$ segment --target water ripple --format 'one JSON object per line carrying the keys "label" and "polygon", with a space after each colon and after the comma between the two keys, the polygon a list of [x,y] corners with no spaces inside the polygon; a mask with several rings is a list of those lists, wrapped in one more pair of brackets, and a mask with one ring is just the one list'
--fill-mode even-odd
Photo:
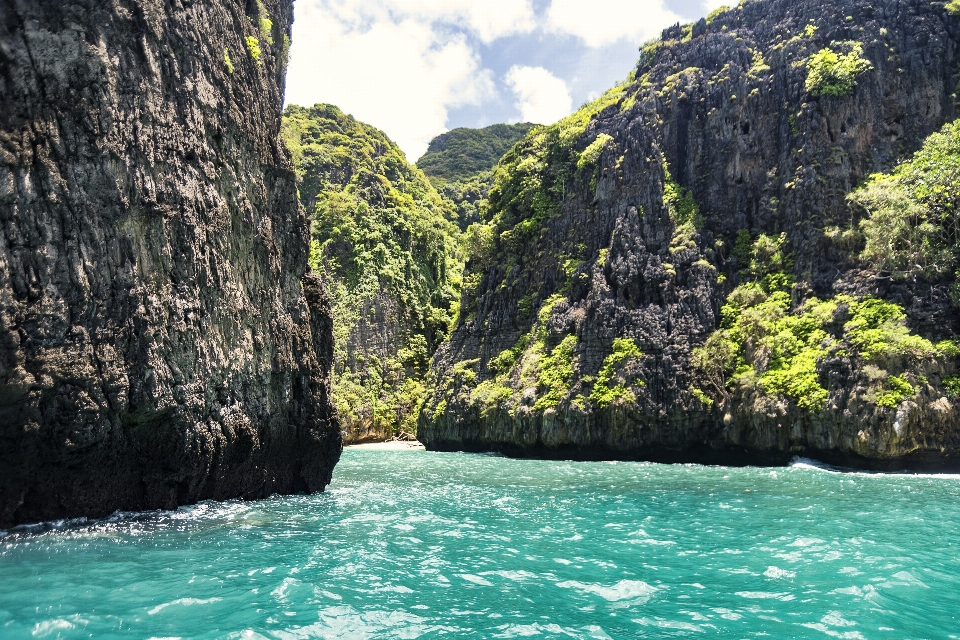
{"label": "water ripple", "polygon": [[359,638],[474,637],[618,638],[698,636],[848,638],[946,637],[960,627],[960,476],[852,473],[801,460],[781,470],[639,463],[585,463],[514,460],[501,457],[420,452],[345,451],[328,493],[248,502],[205,503],[171,512],[121,513],[100,521],[72,520],[12,529],[0,539],[0,638]]}

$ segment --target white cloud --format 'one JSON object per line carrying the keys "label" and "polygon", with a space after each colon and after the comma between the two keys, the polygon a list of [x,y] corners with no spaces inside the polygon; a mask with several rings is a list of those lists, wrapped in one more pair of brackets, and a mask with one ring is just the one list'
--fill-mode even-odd
{"label": "white cloud", "polygon": [[536,27],[535,15],[530,0],[420,0],[414,4],[407,0],[386,0],[393,11],[404,13],[434,22],[452,22],[466,26],[477,34],[483,42],[488,43],[500,37],[517,33],[529,32]]}
{"label": "white cloud", "polygon": [[520,112],[522,121],[549,125],[572,112],[572,99],[566,83],[542,67],[514,66],[507,73],[505,78],[518,100],[516,106]]}
{"label": "white cloud", "polygon": [[662,29],[681,20],[679,16],[665,7],[661,0],[552,0],[547,16],[550,30],[581,37],[589,47],[600,47],[628,37],[638,43],[659,35]]}
{"label": "white cloud", "polygon": [[[319,102],[332,103],[361,120],[384,130],[404,151],[411,162],[423,154],[431,138],[445,131],[449,108],[480,103],[496,94],[491,72],[481,69],[479,57],[462,34],[445,32],[427,21],[389,15],[389,2],[364,8],[359,1],[330,3],[325,0],[301,1],[297,3],[290,67],[287,78],[287,103],[309,105]],[[417,4],[418,11],[428,11],[428,0]]]}

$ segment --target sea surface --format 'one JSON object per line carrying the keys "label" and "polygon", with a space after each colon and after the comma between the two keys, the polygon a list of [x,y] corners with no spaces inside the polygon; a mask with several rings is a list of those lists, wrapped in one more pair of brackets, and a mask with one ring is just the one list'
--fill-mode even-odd
{"label": "sea surface", "polygon": [[0,638],[517,638],[648,638],[695,637],[749,638],[959,638],[960,628],[960,477],[839,473],[801,460],[786,468],[735,468],[637,463],[595,463],[519,460],[480,455],[424,452],[346,450],[327,493],[250,502],[206,503],[169,512],[118,514],[105,520],[63,522],[10,530],[0,540]]}

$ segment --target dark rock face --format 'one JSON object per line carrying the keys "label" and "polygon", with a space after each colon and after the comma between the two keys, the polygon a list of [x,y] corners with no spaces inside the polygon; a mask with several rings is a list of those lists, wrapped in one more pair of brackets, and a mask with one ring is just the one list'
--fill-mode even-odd
{"label": "dark rock face", "polygon": [[[498,450],[514,455],[781,464],[800,454],[858,467],[960,467],[960,408],[940,393],[905,402],[896,410],[861,402],[862,371],[850,360],[821,362],[817,367],[831,394],[825,411],[813,413],[784,401],[742,396],[712,409],[690,394],[696,380],[691,354],[719,324],[719,309],[744,269],[732,252],[739,230],[786,235],[795,259],[796,295],[869,294],[885,296],[905,306],[912,328],[935,340],[960,332],[956,310],[937,283],[891,287],[882,276],[854,271],[847,254],[828,239],[825,228],[857,225],[845,196],[870,173],[887,170],[921,145],[924,138],[957,116],[956,81],[960,20],[931,2],[760,0],[720,14],[711,22],[665,30],[660,46],[645,51],[634,81],[594,114],[573,147],[576,154],[605,134],[592,176],[568,166],[554,208],[523,247],[510,251],[501,227],[494,230],[496,256],[482,265],[472,258],[463,281],[478,280],[476,292],[465,292],[460,323],[435,358],[429,399],[421,414],[419,438],[432,449]],[[497,378],[497,358],[537,331],[546,337],[540,359],[569,335],[575,336],[572,383],[555,407],[536,409],[543,388],[522,371],[537,368],[527,349],[507,381],[483,388]],[[807,57],[824,47],[857,40],[873,69],[860,75],[850,95],[814,97],[805,86]],[[636,401],[600,407],[589,401],[590,385],[617,337],[632,337],[644,354],[631,366]],[[666,163],[675,181],[691,191],[703,218],[696,234],[682,239],[664,201]],[[955,362],[927,372],[933,379],[954,372]],[[542,303],[558,291],[563,298],[543,314]],[[494,223],[509,210],[493,208]],[[518,160],[515,171],[538,162]]]}
{"label": "dark rock face", "polygon": [[[338,422],[328,397],[333,334],[324,284],[307,272],[309,222],[296,198],[295,177],[279,136],[285,58],[293,7],[290,0],[200,2],[140,0],[13,0],[0,4],[0,460],[0,525],[74,516],[102,516],[114,510],[167,508],[204,499],[257,498],[276,493],[323,490],[341,451]],[[255,37],[262,51],[256,61],[244,43]]]}

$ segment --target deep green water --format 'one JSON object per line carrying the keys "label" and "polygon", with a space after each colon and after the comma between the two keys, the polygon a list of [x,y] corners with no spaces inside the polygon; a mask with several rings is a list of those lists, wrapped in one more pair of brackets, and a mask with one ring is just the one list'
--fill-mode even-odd
{"label": "deep green water", "polygon": [[246,503],[204,504],[172,512],[116,516],[106,521],[62,524],[46,531],[17,529],[0,541],[0,638],[142,638],[477,637],[637,638],[652,637],[956,638],[960,632],[960,477],[842,474],[803,465],[777,469],[744,469],[635,463],[580,463],[515,460],[478,455],[345,450],[328,493]]}

